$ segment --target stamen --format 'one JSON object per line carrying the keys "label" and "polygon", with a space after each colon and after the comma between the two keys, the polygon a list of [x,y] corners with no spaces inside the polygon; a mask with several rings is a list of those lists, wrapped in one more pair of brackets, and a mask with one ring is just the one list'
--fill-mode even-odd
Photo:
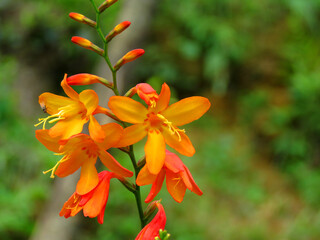
{"label": "stamen", "polygon": [[171,135],[177,134],[179,139],[179,143],[181,141],[181,137],[180,132],[181,132],[185,133],[185,129],[180,129],[173,126],[172,122],[169,122],[163,115],[159,114],[157,114],[158,117],[163,120],[166,125],[167,123],[167,125],[169,129],[169,133],[170,131]]}
{"label": "stamen", "polygon": [[[60,120],[65,119],[62,115],[63,115],[64,111],[62,110],[56,114],[49,116],[46,118],[39,118],[38,121],[40,122],[34,125],[35,127],[40,125],[43,124],[43,131],[45,128],[45,126],[48,120],[49,123],[52,123]],[[52,120],[49,120],[50,119]]]}
{"label": "stamen", "polygon": [[61,160],[58,161],[54,167],[46,171],[43,171],[43,174],[48,174],[46,173],[51,172],[50,178],[54,178],[55,177],[54,174],[56,170],[60,163],[64,162],[68,160],[69,160],[70,156],[68,155],[64,156]]}
{"label": "stamen", "polygon": [[152,100],[151,98],[150,103],[151,108],[155,108],[156,106],[156,102],[153,98]]}
{"label": "stamen", "polygon": [[177,181],[177,182],[174,187],[175,190],[177,186],[181,180],[181,177],[178,177],[176,178],[171,179]]}

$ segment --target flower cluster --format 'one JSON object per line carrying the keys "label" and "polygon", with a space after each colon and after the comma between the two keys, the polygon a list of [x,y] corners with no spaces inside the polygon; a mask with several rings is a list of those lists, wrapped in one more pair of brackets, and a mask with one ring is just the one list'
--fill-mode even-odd
{"label": "flower cluster", "polygon": [[[66,202],[59,215],[66,218],[74,216],[82,210],[84,215],[92,218],[97,217],[99,224],[103,223],[105,209],[109,195],[110,179],[117,179],[140,200],[140,186],[152,185],[150,192],[144,202],[150,203],[160,191],[165,177],[168,191],[175,201],[181,202],[187,189],[201,196],[202,192],[195,182],[190,172],[177,155],[167,149],[169,147],[181,154],[190,157],[195,154],[195,149],[182,126],[200,118],[211,107],[208,99],[199,96],[186,98],[170,105],[171,92],[169,86],[164,82],[159,95],[148,83],[140,83],[131,89],[123,96],[118,95],[116,76],[116,72],[125,64],[138,58],[145,52],[141,49],[132,50],[126,54],[112,66],[109,59],[104,50],[111,40],[130,26],[130,22],[126,21],[117,25],[103,40],[105,46],[101,48],[86,39],[79,37],[73,37],[71,42],[93,51],[104,57],[114,77],[112,83],[101,77],[86,73],[77,74],[69,77],[65,75],[61,83],[66,96],[61,96],[50,93],[44,93],[39,96],[39,104],[48,117],[39,119],[38,125],[42,125],[42,129],[36,130],[36,137],[47,149],[62,157],[53,167],[43,173],[50,173],[51,178],[68,176],[81,169],[80,177],[73,194]],[[149,212],[143,215],[142,204],[138,203],[141,224],[143,228],[136,239],[153,239],[159,236],[159,229],[164,230],[166,219],[164,209],[159,200],[149,204]],[[87,85],[95,83],[100,83],[109,88],[116,94],[108,100],[108,108],[100,107],[98,96],[94,90],[85,90],[79,93],[72,88],[73,85]],[[127,153],[133,164],[136,179],[130,180],[134,173],[124,167],[108,152],[109,148],[117,148]],[[136,164],[132,145],[146,137],[148,138],[144,147],[145,161]],[[97,29],[101,33],[100,24],[78,13],[70,13],[70,17],[75,20]],[[102,114],[117,121],[102,125],[96,119],[95,114]],[[98,15],[117,1],[107,0],[99,7],[95,7]],[[96,163],[98,158],[107,169],[98,173]],[[147,224],[149,217],[158,208],[158,212],[153,219]],[[131,99],[136,93],[141,101]],[[88,134],[82,133],[85,125],[88,129]]]}

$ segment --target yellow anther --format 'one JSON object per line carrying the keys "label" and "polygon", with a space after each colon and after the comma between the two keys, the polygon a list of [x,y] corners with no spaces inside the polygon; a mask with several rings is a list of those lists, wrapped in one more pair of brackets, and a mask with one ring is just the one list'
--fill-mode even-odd
{"label": "yellow anther", "polygon": [[179,142],[181,141],[181,137],[180,132],[186,133],[185,132],[185,130],[184,129],[180,129],[173,126],[172,122],[169,122],[163,115],[159,114],[157,114],[157,118],[158,117],[162,120],[163,120],[164,123],[167,124],[167,125],[169,129],[169,133],[170,131],[171,135],[177,134],[178,138],[179,138]]}
{"label": "yellow anther", "polygon": [[151,101],[150,99],[150,104],[151,108],[155,108],[156,106],[156,101],[152,99]]}
{"label": "yellow anther", "polygon": [[51,172],[50,178],[54,178],[55,177],[54,174],[56,170],[60,163],[67,161],[70,157],[68,156],[64,156],[63,158],[56,163],[54,167],[46,171],[43,171],[43,174],[48,174],[46,173]]}

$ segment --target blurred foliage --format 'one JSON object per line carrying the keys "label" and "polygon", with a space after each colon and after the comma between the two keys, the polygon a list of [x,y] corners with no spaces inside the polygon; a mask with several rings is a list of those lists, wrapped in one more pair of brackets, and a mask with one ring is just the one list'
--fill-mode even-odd
{"label": "blurred foliage", "polygon": [[[206,95],[214,102],[209,116],[186,128],[198,152],[193,158],[183,158],[203,192],[202,198],[188,192],[182,204],[176,204],[164,189],[158,194],[165,204],[168,221],[167,228],[173,239],[226,239],[230,240],[253,239],[257,240],[272,239],[315,240],[319,239],[320,174],[319,170],[320,160],[320,57],[319,0],[241,0],[192,0],[176,1],[164,0],[159,3],[149,36],[150,44],[145,47],[146,53],[134,70],[138,79],[144,79],[159,89],[163,81],[169,82],[175,96]],[[48,1],[19,1],[1,0],[0,5],[0,131],[0,203],[3,207],[0,212],[0,239],[27,239],[33,228],[47,195],[49,178],[40,174],[42,170],[50,166],[51,153],[38,144],[34,138],[32,123],[21,115],[15,90],[15,80],[21,63],[40,69],[48,81],[53,81],[58,85],[63,73],[91,72],[98,59],[94,54],[72,45],[69,40],[74,35],[81,35],[99,43],[94,32],[69,19],[67,13],[73,11],[93,17],[89,1],[68,0]],[[84,219],[74,239],[84,240],[91,239],[130,239],[137,234],[138,221],[132,195],[122,188],[121,184],[114,181],[111,185],[104,226],[100,226],[93,219]],[[121,6],[121,1],[103,17],[105,27],[110,29]],[[142,145],[138,146],[139,156],[143,153]],[[147,196],[148,188],[142,193]]]}

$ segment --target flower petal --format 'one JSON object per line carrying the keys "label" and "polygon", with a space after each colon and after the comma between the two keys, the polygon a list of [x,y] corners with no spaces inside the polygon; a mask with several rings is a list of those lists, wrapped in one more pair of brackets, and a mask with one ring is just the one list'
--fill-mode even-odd
{"label": "flower petal", "polygon": [[85,205],[83,209],[83,212],[84,216],[93,218],[99,215],[102,210],[105,206],[107,202],[109,194],[110,181],[110,177],[106,178],[104,178],[94,190],[94,192],[91,198]]}
{"label": "flower petal", "polygon": [[115,123],[108,123],[110,124],[105,124],[101,126],[103,131],[105,135],[104,141],[100,144],[99,145],[105,150],[115,146],[123,136],[123,129],[119,124]]}
{"label": "flower petal", "polygon": [[148,170],[147,166],[145,165],[140,171],[136,180],[137,185],[142,186],[151,184],[156,180],[157,176],[158,175],[151,174]]}
{"label": "flower petal", "polygon": [[163,111],[162,115],[170,121],[175,126],[180,126],[191,122],[198,119],[209,109],[211,104],[207,98],[201,97],[195,96],[197,97],[191,97],[183,99],[171,105],[164,111]]}
{"label": "flower petal", "polygon": [[184,184],[184,183],[179,175],[174,173],[170,171],[167,171],[166,174],[166,183],[168,191],[175,201],[180,202],[178,203],[182,202],[183,199],[185,194],[186,188],[186,187]]}
{"label": "flower petal", "polygon": [[129,177],[133,176],[133,172],[126,169],[127,168],[122,167],[120,163],[113,158],[108,152],[104,151],[100,151],[99,154],[100,159],[103,164],[111,171],[121,176],[125,177]]}
{"label": "flower petal", "polygon": [[89,130],[90,136],[94,141],[99,142],[103,142],[105,139],[105,131],[103,131],[102,127],[95,118],[91,115],[90,114]]}
{"label": "flower petal", "polygon": [[181,154],[182,154],[189,157],[193,156],[195,152],[195,150],[190,140],[186,134],[182,132],[179,132],[181,139],[179,142],[179,138],[177,134],[171,134],[168,128],[163,128],[163,132],[162,133],[165,139],[165,141],[169,146],[173,148]]}
{"label": "flower petal", "polygon": [[91,159],[87,159],[87,160],[83,162],[81,169],[80,179],[77,184],[76,191],[79,195],[83,195],[87,193],[97,186],[97,185],[99,182],[98,174],[95,165],[96,159],[92,158]]}
{"label": "flower petal", "polygon": [[57,153],[59,152],[59,148],[60,146],[58,142],[59,142],[59,138],[52,138],[49,134],[49,130],[45,129],[45,130],[40,129],[42,130],[36,130],[35,133],[36,138],[49,150],[54,152]]}
{"label": "flower petal", "polygon": [[55,172],[55,175],[62,178],[70,175],[77,171],[81,166],[83,163],[83,162],[87,160],[87,156],[80,150],[77,150],[73,152],[66,161],[61,162]]}
{"label": "flower petal", "polygon": [[146,118],[147,113],[148,115],[148,110],[140,103],[128,97],[118,96],[112,96],[109,100],[108,106],[112,111],[120,120],[131,123],[135,124],[136,123],[143,123]]}
{"label": "flower petal", "polygon": [[79,95],[79,99],[85,106],[87,110],[87,115],[91,115],[96,109],[98,105],[99,101],[97,93],[93,90],[89,89],[91,90],[86,90],[82,91]]}
{"label": "flower petal", "polygon": [[116,147],[122,147],[129,146],[139,141],[145,137],[147,133],[147,132],[144,125],[142,124],[135,124],[133,125],[128,127],[124,129],[123,135],[119,142],[116,145]]}
{"label": "flower petal", "polygon": [[184,165],[180,158],[175,154],[171,152],[168,150],[166,150],[165,166],[171,171],[175,173],[179,173],[178,172],[184,171]]}
{"label": "flower petal", "polygon": [[161,190],[162,186],[165,176],[166,171],[163,168],[158,175],[156,179],[152,185],[151,189],[145,201],[147,203],[151,202],[154,198],[159,192]]}
{"label": "flower petal", "polygon": [[86,119],[82,119],[81,116],[76,116],[78,117],[67,119],[61,120],[56,123],[49,131],[50,136],[54,138],[56,137],[60,137],[62,139],[67,139],[73,135],[80,133],[82,130],[83,126],[87,121]]}
{"label": "flower petal", "polygon": [[77,100],[79,99],[79,95],[72,87],[71,88],[67,82],[67,73],[66,75],[65,73],[64,78],[61,83],[61,85],[63,89],[67,96],[68,96],[72,99]]}
{"label": "flower petal", "polygon": [[192,189],[189,188],[190,190],[200,196],[203,194],[203,193],[195,182],[188,168],[186,167],[185,166],[185,170],[187,174],[192,185]]}
{"label": "flower petal", "polygon": [[155,112],[160,112],[167,108],[169,104],[171,94],[169,86],[165,83],[163,83],[162,87],[160,95],[159,93],[159,98],[154,109]]}
{"label": "flower petal", "polygon": [[64,107],[68,105],[72,105],[75,104],[75,100],[71,99],[67,97],[56,95],[51,93],[45,92],[39,96],[39,103],[43,110],[44,111],[51,115],[56,114],[60,111],[59,107],[60,108]]}
{"label": "flower petal", "polygon": [[151,174],[158,174],[163,166],[165,158],[165,143],[164,138],[160,132],[156,129],[152,130],[149,130],[148,135],[148,139],[144,148],[146,157],[146,164]]}

